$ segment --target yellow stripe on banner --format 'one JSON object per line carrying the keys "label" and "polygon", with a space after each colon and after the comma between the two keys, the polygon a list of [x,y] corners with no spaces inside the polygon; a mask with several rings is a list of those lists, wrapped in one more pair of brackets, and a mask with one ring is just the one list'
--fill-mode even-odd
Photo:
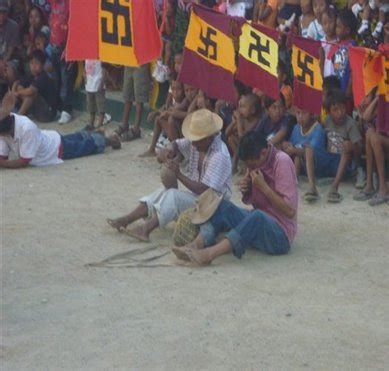
{"label": "yellow stripe on banner", "polygon": [[314,57],[303,50],[294,45],[293,44],[292,53],[292,63],[294,75],[300,82],[311,88],[321,91],[323,83],[320,66],[320,60]]}
{"label": "yellow stripe on banner", "polygon": [[219,66],[233,73],[236,71],[234,46],[233,45],[233,40],[222,32],[209,24],[203,20],[192,11],[187,35],[185,43],[185,47],[196,53],[196,54],[214,65]]}
{"label": "yellow stripe on banner", "polygon": [[133,32],[132,1],[126,0],[99,0],[99,53],[101,61],[128,66],[138,66],[135,54]]}
{"label": "yellow stripe on banner", "polygon": [[385,95],[385,101],[389,103],[389,59],[384,56],[382,56],[383,75],[380,82],[379,87],[379,94],[384,95]]}
{"label": "yellow stripe on banner", "polygon": [[278,60],[278,45],[276,41],[247,24],[242,27],[242,33],[240,37],[240,47],[239,54],[247,60],[257,65],[267,72],[276,77],[278,76],[277,72]]}

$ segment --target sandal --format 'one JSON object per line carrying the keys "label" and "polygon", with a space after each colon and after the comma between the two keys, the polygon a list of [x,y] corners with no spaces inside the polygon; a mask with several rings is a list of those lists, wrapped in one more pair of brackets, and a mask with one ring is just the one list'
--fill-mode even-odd
{"label": "sandal", "polygon": [[127,131],[122,132],[120,135],[122,141],[126,142],[141,138],[141,134],[140,130],[138,131],[137,131],[132,128]]}
{"label": "sandal", "polygon": [[318,194],[311,191],[309,191],[304,194],[304,200],[307,202],[314,202],[318,200],[319,199],[319,195]]}
{"label": "sandal", "polygon": [[343,200],[343,196],[339,193],[337,191],[333,191],[329,193],[327,197],[327,201],[330,203],[339,203]]}
{"label": "sandal", "polygon": [[375,192],[374,191],[370,191],[370,192],[362,190],[353,196],[353,200],[360,201],[366,201],[370,199],[374,196]]}
{"label": "sandal", "polygon": [[377,206],[382,204],[388,201],[389,200],[389,196],[384,196],[377,194],[369,200],[368,204],[371,206]]}

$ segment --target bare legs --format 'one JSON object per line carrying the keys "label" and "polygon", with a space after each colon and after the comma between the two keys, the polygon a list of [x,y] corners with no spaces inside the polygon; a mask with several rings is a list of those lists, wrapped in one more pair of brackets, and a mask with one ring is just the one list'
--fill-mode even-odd
{"label": "bare legs", "polygon": [[148,209],[146,204],[144,203],[140,203],[130,214],[114,219],[107,219],[108,224],[119,231],[119,232],[123,232],[126,228],[127,226],[140,219],[143,218],[147,217],[148,213]]}

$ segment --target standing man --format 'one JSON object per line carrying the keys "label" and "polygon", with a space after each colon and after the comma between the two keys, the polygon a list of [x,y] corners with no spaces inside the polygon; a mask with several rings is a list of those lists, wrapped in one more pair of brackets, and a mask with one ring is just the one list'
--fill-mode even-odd
{"label": "standing man", "polygon": [[[201,109],[187,116],[183,124],[182,130],[184,138],[176,140],[160,154],[160,160],[166,163],[167,167],[175,173],[177,179],[188,189],[186,190],[160,188],[150,195],[140,199],[139,204],[131,213],[119,218],[106,220],[109,224],[120,232],[125,232],[129,235],[141,241],[148,242],[150,233],[158,227],[164,227],[170,222],[177,219],[180,214],[189,208],[194,206],[198,196],[210,188],[227,199],[231,197],[232,179],[231,159],[227,148],[221,138],[220,132],[223,125],[222,119],[217,115],[206,109]],[[146,222],[139,226],[132,229],[126,229],[129,225],[142,218],[148,218]],[[188,160],[187,175],[181,172],[179,164],[184,158]]]}
{"label": "standing man", "polygon": [[[179,259],[187,260],[199,265],[206,265],[211,263],[215,258],[224,254],[231,253],[238,258],[242,257],[248,247],[253,247],[268,254],[277,255],[286,254],[289,250],[297,231],[297,216],[298,198],[297,179],[294,164],[290,157],[267,142],[266,138],[262,134],[255,132],[249,132],[242,138],[239,149],[239,158],[247,165],[247,172],[240,184],[240,190],[242,194],[244,203],[253,206],[254,210],[250,211],[236,206],[231,202],[224,200],[209,221],[201,226],[200,233],[195,241],[183,247],[173,247],[173,251]],[[223,240],[216,244],[216,238],[220,232],[228,231]]]}

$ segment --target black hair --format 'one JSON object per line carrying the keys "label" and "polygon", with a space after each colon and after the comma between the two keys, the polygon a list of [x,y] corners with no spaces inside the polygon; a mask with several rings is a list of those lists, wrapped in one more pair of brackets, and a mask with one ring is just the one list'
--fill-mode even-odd
{"label": "black hair", "polygon": [[14,123],[15,118],[14,117],[13,115],[7,115],[6,117],[1,120],[0,121],[0,134],[3,134],[11,132],[12,126]]}
{"label": "black hair", "polygon": [[48,35],[45,33],[41,31],[37,33],[35,37],[35,40],[39,38],[42,39],[46,40],[45,41],[45,45],[47,45],[49,41]]}
{"label": "black hair", "polygon": [[330,108],[335,105],[342,104],[346,105],[347,103],[347,99],[346,95],[343,91],[339,89],[336,89],[331,91],[328,95],[325,100],[325,107],[327,111],[330,111]]}
{"label": "black hair", "polygon": [[262,134],[258,132],[254,131],[250,131],[243,136],[239,144],[238,156],[240,160],[244,161],[252,159],[256,159],[260,157],[260,152],[264,149],[268,147],[268,143],[266,137]]}
{"label": "black hair", "polygon": [[345,27],[349,28],[350,32],[350,36],[356,33],[358,25],[358,21],[351,10],[349,9],[344,9],[339,12],[338,17],[338,18]]}
{"label": "black hair", "polygon": [[40,7],[36,5],[32,5],[28,12],[28,18],[33,10],[37,10],[40,15],[41,19],[41,21],[43,25],[46,24],[46,19],[45,15],[43,11]]}
{"label": "black hair", "polygon": [[[276,101],[276,100],[268,96],[265,96],[263,102],[263,106],[264,104],[265,109],[269,109],[271,105],[273,105]],[[285,104],[286,106],[284,94],[280,93],[279,99],[285,107]]]}
{"label": "black hair", "polygon": [[328,18],[331,19],[336,19],[338,15],[338,10],[333,6],[329,6],[324,10],[323,14],[327,14]]}
{"label": "black hair", "polygon": [[337,76],[333,75],[329,75],[331,76],[324,77],[323,80],[323,89],[325,89],[328,91],[335,89],[340,89],[341,87],[341,83],[340,79]]}
{"label": "black hair", "polygon": [[41,50],[35,50],[30,54],[29,61],[30,61],[34,59],[39,61],[42,65],[44,65],[46,61],[46,57],[45,53]]}
{"label": "black hair", "polygon": [[258,96],[252,93],[250,93],[243,96],[246,97],[254,107],[255,111],[255,114],[259,114],[261,111],[262,107],[261,102]]}

